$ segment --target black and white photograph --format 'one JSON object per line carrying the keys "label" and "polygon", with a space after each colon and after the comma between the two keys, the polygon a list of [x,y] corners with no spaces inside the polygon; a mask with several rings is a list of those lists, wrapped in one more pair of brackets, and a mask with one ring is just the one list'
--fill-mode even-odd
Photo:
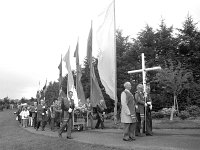
{"label": "black and white photograph", "polygon": [[0,0],[0,150],[200,150],[200,8],[200,0],[194,0],[60,0]]}

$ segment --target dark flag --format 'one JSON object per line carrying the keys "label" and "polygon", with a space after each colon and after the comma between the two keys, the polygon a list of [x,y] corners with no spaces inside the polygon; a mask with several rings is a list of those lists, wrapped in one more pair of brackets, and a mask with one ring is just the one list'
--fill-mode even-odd
{"label": "dark flag", "polygon": [[62,56],[61,54],[61,59],[60,63],[58,67],[59,71],[59,91],[61,89],[62,79]]}
{"label": "dark flag", "polygon": [[90,71],[90,100],[93,107],[97,107],[96,106],[100,101],[100,100],[104,99],[100,88],[97,80],[96,77],[94,70],[94,67],[92,63],[92,25],[91,27],[88,38],[87,47],[87,58],[89,63]]}
{"label": "dark flag", "polygon": [[77,41],[77,44],[76,49],[74,53],[74,57],[76,57],[76,68],[77,72],[76,81],[76,86],[77,96],[78,98],[83,104],[86,103],[85,99],[85,95],[83,89],[83,87],[81,81],[82,74],[81,69],[81,67],[79,63],[79,44]]}
{"label": "dark flag", "polygon": [[45,94],[47,90],[47,80],[46,78],[46,82],[42,90],[42,91],[44,95],[44,100],[45,98]]}

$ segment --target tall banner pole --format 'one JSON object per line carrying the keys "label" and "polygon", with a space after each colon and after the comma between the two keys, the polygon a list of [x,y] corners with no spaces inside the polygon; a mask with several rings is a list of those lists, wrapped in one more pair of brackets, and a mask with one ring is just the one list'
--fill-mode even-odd
{"label": "tall banner pole", "polygon": [[[142,73],[143,77],[143,86],[144,90],[143,88],[144,95],[145,103],[146,104],[147,95],[146,90],[146,71],[143,69],[143,75]],[[145,67],[145,62],[144,53],[142,53],[142,68],[146,68]],[[145,108],[144,118],[145,124],[144,123],[145,127],[145,133],[146,131],[146,106],[144,106]]]}
{"label": "tall banner pole", "polygon": [[118,102],[117,95],[117,68],[116,53],[116,24],[115,9],[115,0],[114,1],[114,51],[115,57],[114,55],[115,70],[115,104],[114,113],[115,117],[113,118],[115,118],[114,122],[116,125],[117,121],[117,106]]}
{"label": "tall banner pole", "polygon": [[[91,60],[89,60],[89,64],[90,76],[90,101],[91,103],[95,101],[91,99],[92,97],[92,93],[93,95],[92,91],[93,87],[91,86],[93,85],[92,82],[92,70],[91,72],[92,66],[91,68],[92,64],[92,51],[91,54]],[[93,26],[92,28],[93,24],[93,22],[91,19],[91,28],[92,34],[91,32],[92,36],[91,40],[92,38],[92,45],[93,43]],[[94,104],[93,103],[93,105],[94,105]]]}

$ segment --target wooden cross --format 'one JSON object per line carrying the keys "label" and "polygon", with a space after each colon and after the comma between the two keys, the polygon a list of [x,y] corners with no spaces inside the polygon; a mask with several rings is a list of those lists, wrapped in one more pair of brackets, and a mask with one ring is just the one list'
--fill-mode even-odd
{"label": "wooden cross", "polygon": [[145,60],[144,53],[140,54],[142,55],[142,69],[130,71],[127,72],[130,74],[134,73],[138,73],[142,72],[143,84],[144,90],[144,94],[146,97],[146,72],[148,71],[159,70],[162,68],[160,66],[149,68],[145,68]]}
{"label": "wooden cross", "polygon": [[[138,73],[142,72],[143,84],[143,90],[145,98],[145,104],[146,102],[146,95],[147,97],[146,88],[146,72],[148,71],[159,70],[162,68],[159,66],[150,68],[146,68],[145,65],[145,60],[144,53],[140,54],[142,55],[142,69],[130,71],[127,72],[130,74],[134,73]],[[145,132],[146,130],[146,106],[145,108]]]}

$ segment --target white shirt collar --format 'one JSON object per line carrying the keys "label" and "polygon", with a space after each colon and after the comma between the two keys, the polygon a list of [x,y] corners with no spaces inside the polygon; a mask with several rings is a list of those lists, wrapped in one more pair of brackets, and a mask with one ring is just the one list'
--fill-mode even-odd
{"label": "white shirt collar", "polygon": [[125,91],[130,92],[128,89],[125,89]]}

